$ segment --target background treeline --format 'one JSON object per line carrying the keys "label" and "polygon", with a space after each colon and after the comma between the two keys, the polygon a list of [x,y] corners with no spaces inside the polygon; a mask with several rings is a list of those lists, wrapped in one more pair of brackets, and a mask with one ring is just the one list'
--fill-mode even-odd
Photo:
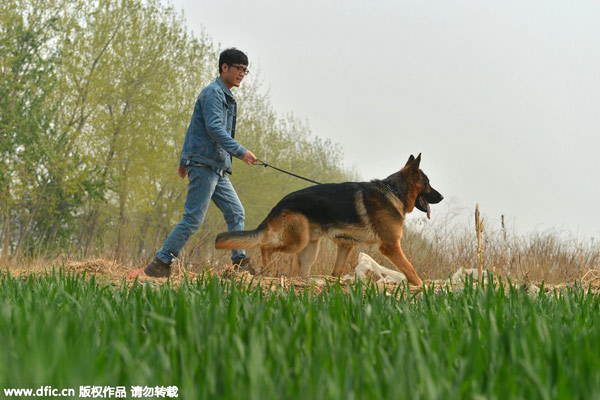
{"label": "background treeline", "polygon": [[[195,101],[201,89],[216,78],[219,49],[206,35],[191,35],[183,16],[156,0],[89,1],[77,0],[3,0],[0,9],[0,249],[2,258],[64,254],[83,257],[109,254],[120,260],[140,261],[152,255],[181,217],[187,183],[176,175],[180,150]],[[257,77],[250,75],[235,93],[239,106],[237,138],[260,158],[286,169],[328,183],[356,178],[343,166],[341,148],[312,136],[308,127],[293,117],[275,113]],[[246,208],[247,226],[255,227],[282,195],[307,185],[301,181],[268,169],[235,162],[232,180]],[[212,247],[213,233],[226,229],[220,213],[213,206],[203,227],[186,248],[188,253]]]}

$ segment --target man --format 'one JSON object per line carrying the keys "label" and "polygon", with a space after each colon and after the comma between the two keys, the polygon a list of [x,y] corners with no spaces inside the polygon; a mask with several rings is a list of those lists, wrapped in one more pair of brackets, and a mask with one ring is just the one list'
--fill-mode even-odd
{"label": "man", "polygon": [[[183,218],[166,239],[161,250],[157,252],[156,256],[146,267],[131,272],[127,278],[134,278],[142,274],[153,277],[167,277],[170,273],[170,265],[193,233],[197,231],[203,223],[211,198],[223,214],[229,231],[244,229],[244,209],[227,175],[231,173],[232,155],[250,165],[258,161],[254,154],[236,141],[235,136],[237,105],[230,90],[233,86],[238,87],[248,72],[248,57],[241,51],[234,48],[223,50],[219,58],[219,77],[202,91],[198,97],[186,135],[180,159],[178,173],[181,178],[188,177],[188,190]],[[243,269],[252,270],[244,250],[232,250],[232,262]]]}

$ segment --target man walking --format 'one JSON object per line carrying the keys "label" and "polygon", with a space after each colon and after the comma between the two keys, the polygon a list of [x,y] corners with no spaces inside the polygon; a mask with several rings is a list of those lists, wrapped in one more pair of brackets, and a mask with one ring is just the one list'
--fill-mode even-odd
{"label": "man walking", "polygon": [[[235,140],[237,106],[230,89],[239,86],[248,72],[248,57],[241,51],[234,48],[223,50],[219,58],[219,77],[202,91],[198,97],[186,135],[180,159],[178,173],[181,178],[188,177],[188,190],[183,217],[165,241],[162,248],[148,265],[129,274],[127,278],[134,278],[142,274],[154,277],[167,277],[170,273],[170,265],[193,233],[197,231],[203,222],[211,199],[223,213],[229,231],[244,230],[244,210],[227,174],[231,174],[232,155],[250,165],[258,161],[254,154]],[[232,250],[232,262],[242,268],[252,270],[244,250]]]}

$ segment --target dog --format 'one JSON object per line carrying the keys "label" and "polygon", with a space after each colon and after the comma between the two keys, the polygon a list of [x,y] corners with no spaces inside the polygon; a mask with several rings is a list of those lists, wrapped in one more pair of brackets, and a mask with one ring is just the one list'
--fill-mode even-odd
{"label": "dog", "polygon": [[269,266],[273,252],[295,253],[303,277],[308,277],[318,253],[320,238],[325,235],[338,245],[332,275],[341,276],[352,248],[357,245],[378,243],[380,252],[390,260],[407,278],[411,284],[421,286],[422,282],[414,268],[403,253],[400,242],[405,216],[416,207],[430,218],[430,204],[442,202],[443,196],[431,186],[428,177],[420,170],[421,154],[415,158],[412,154],[402,169],[384,179],[367,182],[353,182],[322,184],[305,188],[287,195],[273,208],[261,224],[255,230],[223,232],[217,235],[215,245],[217,249],[235,249],[260,247],[263,267]]}

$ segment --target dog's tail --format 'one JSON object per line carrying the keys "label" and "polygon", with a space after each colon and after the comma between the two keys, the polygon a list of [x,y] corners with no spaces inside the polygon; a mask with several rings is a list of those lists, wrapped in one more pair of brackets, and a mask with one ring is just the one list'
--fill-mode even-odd
{"label": "dog's tail", "polygon": [[234,231],[224,232],[217,235],[215,243],[215,247],[218,249],[247,249],[259,246],[261,240],[263,235],[263,231],[260,227],[254,230],[244,231]]}

